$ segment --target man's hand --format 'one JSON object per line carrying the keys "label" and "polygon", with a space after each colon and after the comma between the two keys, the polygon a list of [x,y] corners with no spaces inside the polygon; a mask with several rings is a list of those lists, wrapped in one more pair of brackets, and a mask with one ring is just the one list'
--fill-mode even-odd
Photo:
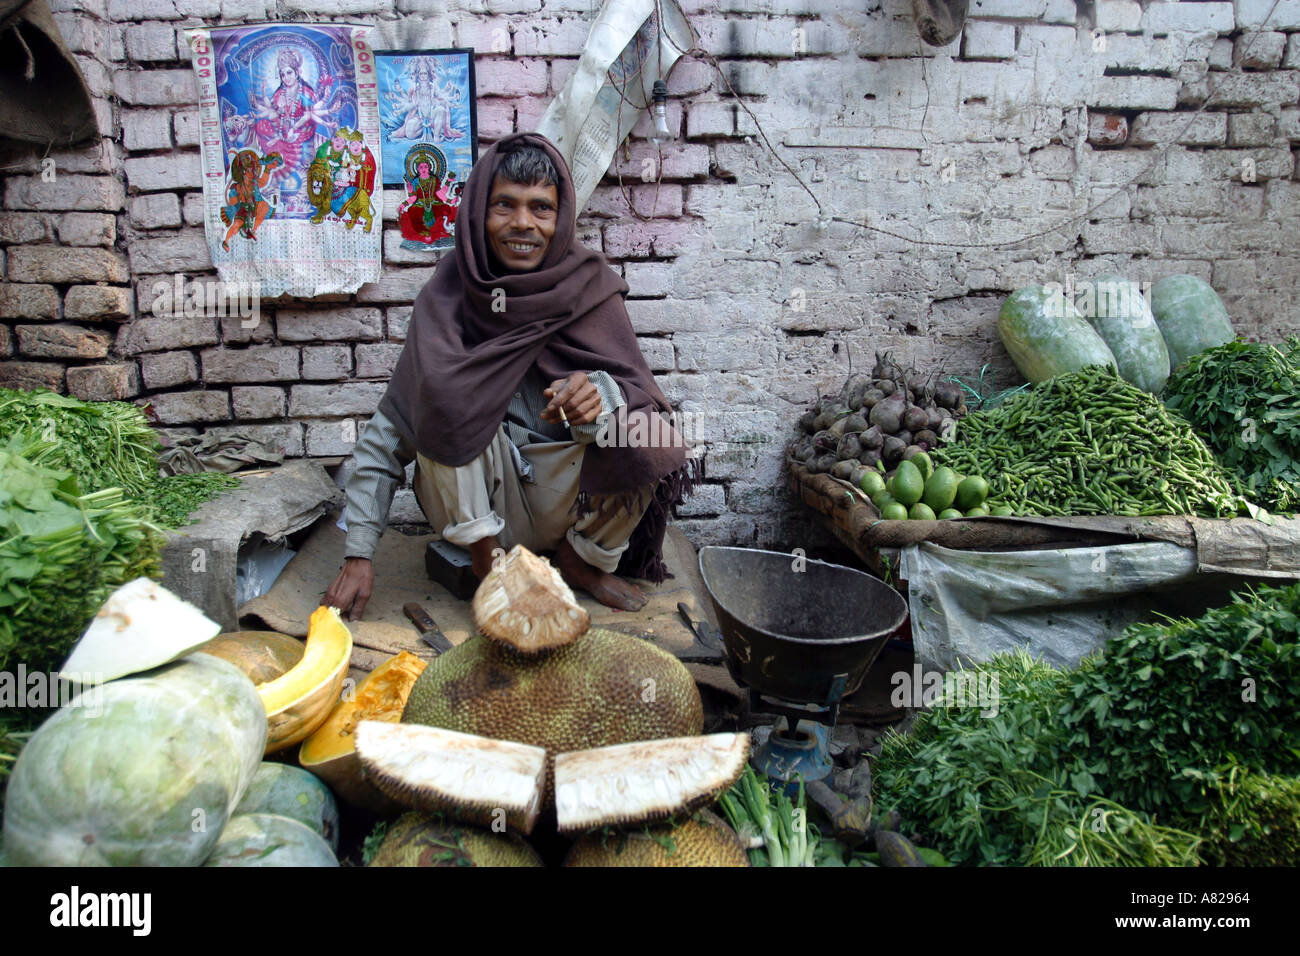
{"label": "man's hand", "polygon": [[[557,380],[542,392],[550,402],[540,414],[541,419],[550,424],[558,424],[565,420],[571,425],[583,425],[595,422],[601,412],[602,406],[600,394],[584,372],[579,371],[570,374],[567,379]],[[562,407],[564,412],[563,419],[559,411]]]}
{"label": "man's hand", "polygon": [[355,557],[345,558],[344,566],[321,600],[324,605],[335,607],[351,621],[358,621],[372,592],[374,583],[374,573],[371,559]]}

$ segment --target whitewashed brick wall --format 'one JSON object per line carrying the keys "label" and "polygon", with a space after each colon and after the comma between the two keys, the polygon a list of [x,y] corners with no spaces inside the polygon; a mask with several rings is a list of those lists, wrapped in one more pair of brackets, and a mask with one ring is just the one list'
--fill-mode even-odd
{"label": "whitewashed brick wall", "polygon": [[[1300,331],[1296,145],[1300,142],[1300,0],[1283,0],[1265,24],[1271,0],[1093,0],[972,0],[965,32],[942,50],[921,43],[905,0],[685,0],[698,36],[781,155],[840,221],[819,232],[814,201],[760,142],[755,124],[707,61],[683,58],[670,78],[669,122],[681,138],[664,151],[661,184],[641,182],[649,126],[644,118],[578,222],[582,241],[602,250],[630,284],[629,312],[648,362],[672,401],[704,422],[709,483],[678,517],[695,543],[809,544],[823,539],[783,489],[782,448],[798,409],[888,348],[913,364],[970,375],[988,362],[999,386],[1018,382],[994,328],[1004,295],[1028,283],[1116,270],[1141,281],[1186,271],[1211,281],[1246,337],[1273,339]],[[0,160],[0,385],[48,386],[87,398],[144,401],[166,431],[245,429],[294,456],[343,454],[381,395],[404,339],[414,297],[433,272],[429,259],[399,249],[395,190],[384,193],[384,277],[353,295],[261,303],[261,322],[151,314],[156,282],[214,275],[203,234],[194,82],[179,33],[192,25],[309,18],[376,23],[376,46],[476,46],[481,143],[533,126],[576,66],[597,2],[586,0],[52,0],[56,18],[94,93],[102,140],[91,149],[53,151],[55,178],[43,177],[42,150],[13,150]],[[408,489],[398,500],[395,519],[419,518]],[[492,53],[493,38],[506,36],[511,49]]]}

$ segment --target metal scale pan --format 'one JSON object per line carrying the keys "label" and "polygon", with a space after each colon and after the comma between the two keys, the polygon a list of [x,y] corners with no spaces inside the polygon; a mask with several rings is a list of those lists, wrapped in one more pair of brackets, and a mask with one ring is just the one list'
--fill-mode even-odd
{"label": "metal scale pan", "polygon": [[874,577],[853,569],[786,553],[744,548],[709,546],[699,551],[699,567],[723,635],[726,667],[735,681],[751,691],[751,711],[767,711],[781,715],[768,745],[755,755],[755,763],[769,775],[790,781],[796,774],[809,781],[831,772],[826,749],[828,730],[836,721],[841,700],[857,690],[885,643],[902,628],[908,617],[908,604],[895,590]]}

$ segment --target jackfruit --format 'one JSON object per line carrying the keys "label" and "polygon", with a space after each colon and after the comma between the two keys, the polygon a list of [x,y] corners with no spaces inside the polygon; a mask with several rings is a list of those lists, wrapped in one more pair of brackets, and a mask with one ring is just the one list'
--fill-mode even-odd
{"label": "jackfruit", "polygon": [[402,720],[546,748],[548,758],[545,805],[553,804],[553,761],[558,754],[635,741],[701,734],[703,718],[701,699],[691,675],[677,658],[641,639],[594,627],[573,643],[541,654],[526,656],[484,636],[474,636],[431,661],[413,687]]}
{"label": "jackfruit", "polygon": [[701,811],[686,820],[624,831],[604,829],[588,833],[575,842],[563,864],[573,867],[744,867],[749,865],[748,856],[735,832],[710,811]]}
{"label": "jackfruit", "polygon": [[463,820],[488,824],[500,822],[530,834],[538,816],[547,755],[543,749],[506,740],[486,738],[435,727],[363,720],[355,731],[356,749],[367,778],[383,793],[403,806],[422,811],[451,813]]}
{"label": "jackfruit", "polygon": [[495,867],[539,867],[543,865],[541,858],[521,837],[513,833],[497,833],[483,828],[446,820],[440,815],[409,812],[403,815],[389,829],[377,853],[368,865],[372,867],[443,867],[466,866]]}
{"label": "jackfruit", "polygon": [[573,593],[556,569],[546,561],[517,544],[508,554],[495,563],[474,594],[471,607],[475,627],[484,635],[505,643],[522,653],[533,654],[572,643],[588,629],[590,622],[588,612],[577,603]]}
{"label": "jackfruit", "polygon": [[649,740],[559,755],[555,759],[556,825],[562,834],[604,826],[623,826],[664,820],[711,804],[741,776],[750,752],[749,733],[720,733],[705,736]]}

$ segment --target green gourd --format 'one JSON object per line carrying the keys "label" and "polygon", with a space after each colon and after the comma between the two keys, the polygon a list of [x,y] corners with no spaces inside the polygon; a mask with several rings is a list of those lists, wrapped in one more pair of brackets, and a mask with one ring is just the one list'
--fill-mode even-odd
{"label": "green gourd", "polygon": [[1036,383],[1092,365],[1115,365],[1115,358],[1105,342],[1064,296],[1058,285],[1025,287],[1009,296],[999,313],[997,325],[1001,339],[1017,368],[1030,382]]}

